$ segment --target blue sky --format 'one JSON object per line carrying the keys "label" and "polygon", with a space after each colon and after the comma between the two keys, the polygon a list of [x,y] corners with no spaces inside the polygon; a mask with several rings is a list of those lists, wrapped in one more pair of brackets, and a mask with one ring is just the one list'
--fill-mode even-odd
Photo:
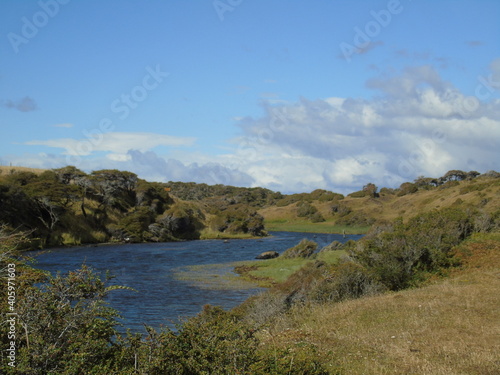
{"label": "blue sky", "polygon": [[319,187],[345,193],[359,189],[368,182],[393,187],[422,175],[439,176],[451,169],[476,170],[480,172],[499,168],[500,114],[500,1],[442,1],[406,0],[375,1],[237,0],[147,1],[3,0],[0,4],[0,164],[52,168],[72,164],[86,171],[108,168],[130,170],[147,179],[161,181],[177,180],[265,187],[284,192],[310,191]]}

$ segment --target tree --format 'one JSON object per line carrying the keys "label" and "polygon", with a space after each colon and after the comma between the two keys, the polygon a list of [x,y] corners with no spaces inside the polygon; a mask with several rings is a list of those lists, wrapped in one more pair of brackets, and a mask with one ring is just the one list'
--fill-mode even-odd
{"label": "tree", "polygon": [[367,183],[369,184],[364,185],[362,190],[370,197],[374,198],[379,197],[379,196],[378,192],[377,194],[378,188],[375,184],[371,183]]}
{"label": "tree", "polygon": [[443,179],[446,181],[460,181],[464,180],[467,176],[466,172],[459,170],[449,170],[443,177]]}
{"label": "tree", "polygon": [[74,166],[67,166],[65,167],[53,170],[53,171],[57,176],[60,182],[64,184],[68,185],[77,181],[77,179],[78,179],[83,177],[87,175],[85,173]]}
{"label": "tree", "polygon": [[128,207],[135,205],[135,189],[138,179],[136,174],[130,172],[115,170],[100,170],[92,172],[90,178],[94,192],[102,205],[116,207],[124,210]]}
{"label": "tree", "polygon": [[466,180],[467,179],[468,180],[476,179],[475,178],[480,175],[480,173],[476,171],[471,171],[467,172]]}

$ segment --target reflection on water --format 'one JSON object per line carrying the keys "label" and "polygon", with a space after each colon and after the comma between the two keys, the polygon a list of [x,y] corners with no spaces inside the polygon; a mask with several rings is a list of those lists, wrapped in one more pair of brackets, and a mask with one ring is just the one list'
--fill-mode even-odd
{"label": "reflection on water", "polygon": [[[37,258],[37,268],[48,270],[54,273],[58,271],[63,273],[78,268],[84,263],[103,274],[108,270],[115,276],[111,283],[134,288],[137,292],[122,290],[113,291],[108,298],[110,305],[120,311],[124,319],[123,323],[126,328],[143,331],[143,324],[155,327],[166,325],[173,327],[179,318],[193,316],[198,313],[205,304],[217,305],[228,309],[236,306],[252,295],[259,292],[260,288],[250,287],[246,284],[236,290],[231,282],[225,289],[224,283],[218,283],[216,288],[205,284],[202,278],[200,283],[174,277],[176,271],[187,266],[234,262],[253,259],[262,252],[272,250],[281,252],[295,245],[304,237],[317,242],[320,248],[336,240],[344,242],[350,239],[358,240],[362,235],[351,235],[343,240],[342,235],[286,232],[271,232],[272,236],[260,239],[222,241],[218,240],[207,240],[172,243],[127,244],[90,247],[79,247],[54,249],[49,252],[42,252]],[[219,269],[214,268],[210,273],[213,278],[228,271],[227,266]]]}

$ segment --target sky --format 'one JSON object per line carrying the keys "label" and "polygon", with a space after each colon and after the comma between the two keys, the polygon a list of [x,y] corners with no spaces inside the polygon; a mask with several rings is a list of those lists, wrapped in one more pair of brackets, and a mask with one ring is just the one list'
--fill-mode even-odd
{"label": "sky", "polygon": [[500,169],[500,2],[496,0],[445,1],[417,0],[362,1],[352,0],[100,0],[1,0],[0,5],[0,164],[54,169],[71,164],[87,172],[102,169],[128,170],[149,181],[188,181],[251,187],[260,186],[284,193],[307,192],[320,188],[342,193],[357,191],[370,182],[380,187],[397,187],[420,176],[439,177],[452,169],[486,171]]}

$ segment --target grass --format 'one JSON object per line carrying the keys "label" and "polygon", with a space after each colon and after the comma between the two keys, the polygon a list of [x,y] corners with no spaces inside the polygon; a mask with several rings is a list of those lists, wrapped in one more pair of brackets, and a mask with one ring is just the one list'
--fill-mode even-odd
{"label": "grass", "polygon": [[[383,195],[378,198],[365,197],[361,198],[346,197],[340,202],[354,212],[358,212],[361,216],[381,221],[391,221],[401,216],[406,220],[414,216],[416,212],[428,212],[438,208],[454,206],[465,208],[470,207],[479,207],[483,210],[490,213],[500,210],[500,179],[482,178],[477,178],[471,181],[462,181],[456,186],[441,187],[428,190],[420,190],[416,193],[399,196],[393,194]],[[313,223],[297,216],[297,203],[281,207],[271,206],[260,209],[259,213],[264,217],[266,229],[270,231],[284,231],[326,233],[341,233],[345,230],[347,234],[365,234],[370,227],[343,226],[334,224],[338,221],[345,219],[332,211],[333,202],[324,202],[314,201],[312,203],[326,220],[325,222]]]}
{"label": "grass", "polygon": [[213,264],[187,266],[176,269],[173,273],[173,277],[178,280],[182,280],[190,283],[198,287],[210,289],[242,289],[260,287],[266,288],[284,281],[292,274],[308,263],[316,259],[329,263],[335,263],[346,252],[342,251],[327,251],[318,254],[314,257],[306,259],[302,258],[296,258],[288,259],[278,258],[263,260],[233,262]]}
{"label": "grass", "polygon": [[264,222],[265,226],[268,231],[277,231],[300,232],[318,233],[337,234],[365,234],[370,228],[366,226],[355,226],[337,225],[331,221],[327,221],[319,223],[313,223],[309,221],[288,219],[271,219]]}
{"label": "grass", "polygon": [[185,281],[196,287],[204,289],[251,289],[256,287],[256,284],[240,277],[232,271],[237,264],[234,262],[232,263],[226,263],[202,265],[195,265],[177,268],[173,272],[173,277],[177,280]]}
{"label": "grass", "polygon": [[484,234],[475,236],[457,248],[463,263],[462,267],[452,270],[449,278],[437,280],[424,287],[333,304],[300,306],[283,316],[268,330],[260,332],[261,338],[268,347],[301,343],[314,345],[320,351],[326,365],[333,373],[350,374],[426,374],[441,375],[456,374],[483,375],[500,373],[500,326],[498,322],[500,279],[500,234]]}
{"label": "grass", "polygon": [[315,257],[307,258],[298,258],[284,259],[280,257],[272,259],[253,261],[238,262],[236,265],[237,272],[241,274],[242,278],[246,280],[255,282],[262,287],[269,287],[277,283],[281,283],[287,280],[289,276],[296,272],[306,264],[315,260],[320,260],[331,264],[337,262],[340,257],[346,253],[343,251],[328,251],[317,254]]}
{"label": "grass", "polygon": [[43,173],[46,169],[31,168],[27,167],[13,166],[0,166],[0,175],[8,175],[17,172],[31,172],[36,174],[40,174]]}
{"label": "grass", "polygon": [[200,233],[200,239],[204,240],[211,239],[251,239],[262,238],[248,233],[234,233],[236,234],[224,233],[216,231],[215,231],[205,228]]}

